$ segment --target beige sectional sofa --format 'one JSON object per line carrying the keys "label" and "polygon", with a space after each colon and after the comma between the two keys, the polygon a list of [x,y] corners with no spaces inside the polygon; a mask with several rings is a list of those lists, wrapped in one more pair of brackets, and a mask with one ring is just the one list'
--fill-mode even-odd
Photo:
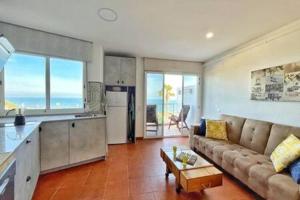
{"label": "beige sectional sofa", "polygon": [[204,154],[218,165],[238,179],[262,197],[269,200],[300,200],[299,185],[293,181],[292,177],[287,173],[276,173],[270,159],[270,155],[277,145],[283,141],[291,133],[300,138],[300,128],[275,124],[268,122],[226,115],[222,115],[221,118],[227,122],[227,132],[229,141],[223,141],[214,139],[210,139],[196,134],[199,128],[197,125],[192,126],[190,133],[190,144],[193,149],[200,153]]}

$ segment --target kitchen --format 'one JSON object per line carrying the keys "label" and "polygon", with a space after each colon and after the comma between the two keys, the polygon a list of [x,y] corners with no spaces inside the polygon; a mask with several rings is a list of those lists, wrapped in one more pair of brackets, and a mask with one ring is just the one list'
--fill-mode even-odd
{"label": "kitchen", "polygon": [[[136,63],[135,58],[112,56],[104,56],[102,50],[92,43],[54,34],[5,23],[0,23],[0,30],[6,35],[0,37],[1,42],[1,66],[12,69],[10,62],[17,60],[17,56],[32,57],[41,55],[41,60],[45,59],[46,77],[45,85],[46,91],[46,99],[43,103],[27,106],[23,103],[11,108],[11,103],[2,94],[1,105],[6,109],[1,111],[2,115],[0,122],[0,153],[1,157],[0,164],[1,171],[0,186],[0,199],[8,200],[13,199],[27,200],[32,198],[40,174],[45,174],[80,165],[101,160],[104,162],[108,155],[108,144],[117,144],[131,142],[135,142],[135,77]],[[81,77],[82,85],[82,107],[77,107],[78,103],[66,109],[60,108],[64,103],[59,102],[52,104],[55,98],[51,97],[53,90],[50,70],[56,68],[50,64],[55,61],[64,61],[65,58],[79,60],[83,60]],[[1,90],[7,89],[3,94],[7,94],[10,88],[4,84],[10,82],[9,77],[2,79],[9,72],[1,73],[2,81]],[[96,73],[103,57],[105,57],[104,68],[104,85],[101,81],[102,73]],[[33,36],[43,44],[36,46],[32,40]],[[67,48],[61,44],[75,46],[77,50]],[[121,73],[115,73],[120,69],[125,70]],[[51,46],[50,42],[54,42],[56,46]],[[26,42],[20,41],[21,36]],[[31,52],[28,56],[25,52]],[[55,88],[63,87],[59,85]],[[52,55],[53,57],[43,55]]]}

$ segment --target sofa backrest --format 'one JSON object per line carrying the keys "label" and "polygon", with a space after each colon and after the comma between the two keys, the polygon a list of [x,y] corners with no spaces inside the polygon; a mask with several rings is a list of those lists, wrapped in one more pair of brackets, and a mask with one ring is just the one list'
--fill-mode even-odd
{"label": "sofa backrest", "polygon": [[238,144],[240,140],[241,136],[242,129],[245,121],[245,118],[238,117],[234,116],[226,115],[222,115],[221,118],[222,120],[226,121],[227,130],[227,134],[229,141],[233,142]]}
{"label": "sofa backrest", "polygon": [[297,137],[300,138],[300,128],[296,127],[288,126],[277,124],[273,124],[271,130],[269,138],[267,144],[264,154],[267,156],[270,156],[274,149],[284,140],[291,134],[293,134]]}
{"label": "sofa backrest", "polygon": [[243,127],[240,140],[240,145],[241,145],[255,151],[259,153],[264,154],[270,133],[271,128],[273,123],[256,120],[250,119],[246,119],[246,120]]}

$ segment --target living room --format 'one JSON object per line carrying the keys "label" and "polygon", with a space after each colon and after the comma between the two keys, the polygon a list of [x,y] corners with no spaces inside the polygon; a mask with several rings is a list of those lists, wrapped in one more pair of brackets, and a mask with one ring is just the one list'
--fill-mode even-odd
{"label": "living room", "polygon": [[239,1],[221,1],[195,0],[187,2],[179,1],[124,1],[116,0],[66,1],[2,0],[0,4],[0,200],[74,200],[179,200],[251,200],[257,199],[280,200],[300,200],[300,124],[300,42],[300,2],[295,0]]}

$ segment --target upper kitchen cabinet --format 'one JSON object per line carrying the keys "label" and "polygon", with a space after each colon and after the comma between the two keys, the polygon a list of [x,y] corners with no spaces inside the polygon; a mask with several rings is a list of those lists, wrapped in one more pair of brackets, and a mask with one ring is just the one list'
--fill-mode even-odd
{"label": "upper kitchen cabinet", "polygon": [[112,85],[131,86],[135,86],[136,82],[136,59],[134,58],[121,57],[109,56],[105,56],[104,67],[104,83],[107,85]]}

